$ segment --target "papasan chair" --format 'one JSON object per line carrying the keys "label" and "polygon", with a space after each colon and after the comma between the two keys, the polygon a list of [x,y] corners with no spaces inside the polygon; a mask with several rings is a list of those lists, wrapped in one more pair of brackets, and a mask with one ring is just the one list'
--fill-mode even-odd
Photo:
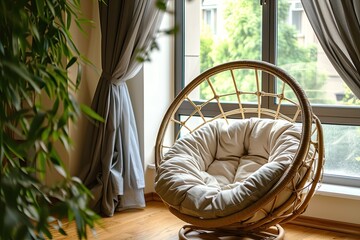
{"label": "papasan chair", "polygon": [[[321,181],[324,157],[323,135],[320,121],[314,114],[305,94],[297,82],[282,69],[266,62],[245,60],[230,62],[216,66],[202,73],[189,83],[177,96],[168,109],[161,123],[156,142],[156,165],[155,190],[173,215],[188,223],[179,230],[179,239],[190,239],[195,236],[213,236],[212,239],[221,236],[234,236],[255,239],[283,239],[285,233],[280,224],[288,222],[303,213]],[[264,91],[262,86],[267,86],[268,91]]]}

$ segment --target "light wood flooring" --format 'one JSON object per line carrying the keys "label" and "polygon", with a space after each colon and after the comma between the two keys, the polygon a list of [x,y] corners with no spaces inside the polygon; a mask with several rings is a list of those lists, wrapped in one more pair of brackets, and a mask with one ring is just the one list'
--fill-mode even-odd
{"label": "light wood flooring", "polygon": [[[88,239],[109,240],[129,239],[134,240],[178,240],[178,231],[185,223],[172,215],[161,202],[152,201],[147,203],[146,209],[140,210],[134,210],[116,213],[113,217],[108,218],[104,218],[100,221],[102,226],[98,226],[96,230],[96,236],[93,236],[90,231],[89,234]],[[291,224],[287,224],[283,226],[285,230],[285,240],[328,240],[332,239],[351,240],[359,240],[360,236],[351,235],[337,232],[334,232],[299,226]],[[64,228],[68,235],[66,238],[57,233],[54,234],[54,239],[59,240],[72,240],[77,239],[76,231],[73,224],[67,224]],[[216,238],[207,236],[206,238],[201,237],[195,239],[240,239],[238,238]]]}

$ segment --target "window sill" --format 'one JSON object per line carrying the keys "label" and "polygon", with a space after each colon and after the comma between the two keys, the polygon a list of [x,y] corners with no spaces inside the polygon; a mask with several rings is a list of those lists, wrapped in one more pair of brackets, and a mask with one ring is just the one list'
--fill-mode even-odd
{"label": "window sill", "polygon": [[316,192],[315,194],[319,195],[326,196],[341,198],[357,200],[360,200],[360,188],[348,186],[330,184],[322,183],[320,187]]}
{"label": "window sill", "polygon": [[[347,186],[338,185],[322,183],[318,190],[317,190],[315,194],[317,195],[334,197],[338,198],[351,199],[356,200],[360,200],[360,188]],[[153,164],[148,164],[148,169],[155,170],[155,164],[151,163]]]}

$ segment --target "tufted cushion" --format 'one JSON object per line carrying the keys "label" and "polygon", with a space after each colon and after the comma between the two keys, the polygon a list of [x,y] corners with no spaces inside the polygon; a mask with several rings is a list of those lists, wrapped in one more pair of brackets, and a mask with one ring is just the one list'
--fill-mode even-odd
{"label": "tufted cushion", "polygon": [[[258,200],[277,182],[291,162],[297,150],[300,140],[300,127],[282,120],[259,119],[251,119],[237,120],[228,124],[223,120],[214,121],[205,125],[193,133],[189,134],[178,140],[170,150],[164,155],[164,160],[159,167],[155,181],[155,190],[165,202],[185,214],[203,218],[215,218],[229,215],[245,208]],[[289,191],[285,194],[289,195]]]}

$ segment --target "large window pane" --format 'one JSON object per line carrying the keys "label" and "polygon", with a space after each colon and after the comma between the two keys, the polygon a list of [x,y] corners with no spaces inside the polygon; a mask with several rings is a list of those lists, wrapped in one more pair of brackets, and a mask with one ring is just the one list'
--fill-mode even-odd
{"label": "large window pane", "polygon": [[[328,59],[321,47],[314,33],[305,13],[300,0],[278,0],[277,39],[277,64],[284,69],[297,80],[305,91],[315,110],[317,106],[324,106],[324,105],[336,107],[355,106],[360,106],[360,101],[352,93],[340,77]],[[347,126],[323,124],[326,156],[325,169],[326,174],[345,176],[357,176],[360,169],[360,151],[358,147],[360,143],[360,126]],[[295,98],[287,93],[287,88],[283,93],[290,98]],[[277,86],[277,92],[281,91],[281,86]]]}
{"label": "large window pane", "polygon": [[[232,0],[221,1],[215,0],[194,0],[185,2],[185,8],[185,85],[200,73],[207,69],[219,64],[231,61],[243,59],[253,59],[260,60],[261,56],[262,34],[261,35],[262,19],[262,9],[258,0],[249,0],[245,1],[241,0],[236,1]],[[233,88],[232,81],[225,81],[218,85],[220,93],[226,92],[229,88]],[[200,88],[198,92],[198,98],[200,99],[207,94],[206,90]],[[236,98],[227,98],[222,101],[236,101]],[[244,77],[248,77],[248,73],[242,73]],[[216,79],[218,84],[223,79]],[[247,101],[253,101],[250,97]],[[242,76],[240,73],[238,77]]]}
{"label": "large window pane", "polygon": [[[360,151],[358,147],[360,143],[360,126],[353,126],[359,124],[357,115],[360,110],[360,100],[356,98],[339,76],[324,53],[314,33],[305,13],[300,0],[286,0],[268,1],[267,5],[261,6],[259,0],[194,0],[185,2],[185,31],[184,72],[183,87],[196,76],[207,69],[219,64],[235,60],[248,59],[260,60],[262,55],[267,59],[276,59],[276,64],[293,76],[305,91],[315,112],[323,122],[326,153],[325,174],[357,177],[360,169]],[[233,103],[237,101],[236,95],[221,96],[221,94],[234,91],[235,87],[248,94],[241,96],[241,103],[257,103],[257,99],[252,93],[257,90],[253,71],[234,71],[234,82],[227,72],[202,84],[188,98],[194,101],[203,100],[214,95],[213,90],[209,88],[209,83],[220,96],[221,104]],[[288,86],[284,87],[275,80],[275,90],[291,100],[296,100]],[[266,24],[272,23],[272,16],[277,16],[276,27],[276,43],[271,41],[272,31],[267,31]],[[277,100],[270,97],[264,104],[276,109]],[[281,103],[286,105],[286,111],[291,111],[291,101]],[[269,17],[269,21],[263,26],[262,17]],[[263,83],[260,77],[260,87],[273,88]],[[277,15],[272,12],[272,4],[276,4]],[[266,28],[262,34],[262,27]],[[267,92],[271,89],[262,89]],[[273,57],[274,47],[276,53]],[[348,124],[346,127],[340,124]],[[330,125],[335,123],[339,125]]]}
{"label": "large window pane", "polygon": [[326,173],[337,175],[344,175],[356,177],[359,177],[360,167],[360,126],[349,126],[333,125],[323,124],[324,134],[325,139],[326,167]]}
{"label": "large window pane", "polygon": [[330,62],[322,49],[308,20],[305,13],[300,0],[278,0],[278,9],[277,54],[277,64],[293,76],[300,84],[304,88],[309,99],[312,104],[341,105],[351,105],[360,106],[360,101],[354,96],[350,90],[342,80]]}

